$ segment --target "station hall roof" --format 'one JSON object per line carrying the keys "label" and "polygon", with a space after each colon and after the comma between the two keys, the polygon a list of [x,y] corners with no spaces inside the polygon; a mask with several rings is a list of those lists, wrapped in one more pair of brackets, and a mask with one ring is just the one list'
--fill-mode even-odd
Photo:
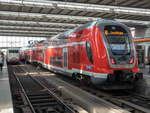
{"label": "station hall roof", "polygon": [[7,35],[20,36],[24,36],[28,34],[27,36],[51,37],[51,36],[65,31],[69,29],[71,29],[82,24],[103,18],[110,19],[114,19],[127,25],[130,27],[149,27],[150,25],[150,4],[149,0],[94,0],[42,0],[0,0],[0,35],[3,36]]}

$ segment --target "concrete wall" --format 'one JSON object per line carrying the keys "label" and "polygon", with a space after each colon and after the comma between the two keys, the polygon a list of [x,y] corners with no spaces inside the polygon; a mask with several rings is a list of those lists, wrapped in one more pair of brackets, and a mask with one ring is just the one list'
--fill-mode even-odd
{"label": "concrete wall", "polygon": [[135,37],[150,37],[150,28],[136,28],[135,31]]}
{"label": "concrete wall", "polygon": [[146,36],[150,36],[150,28],[147,28],[146,32],[145,33]]}

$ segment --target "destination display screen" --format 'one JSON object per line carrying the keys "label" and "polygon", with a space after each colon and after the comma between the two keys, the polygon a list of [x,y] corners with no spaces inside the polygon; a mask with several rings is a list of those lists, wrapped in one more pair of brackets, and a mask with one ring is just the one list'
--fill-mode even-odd
{"label": "destination display screen", "polygon": [[115,31],[108,32],[108,30],[105,30],[105,35],[109,35],[107,34],[114,35],[123,35],[123,32],[118,32],[120,31],[113,32]]}
{"label": "destination display screen", "polygon": [[126,32],[122,27],[113,25],[108,25],[110,26],[105,26],[104,31],[105,35],[124,35]]}

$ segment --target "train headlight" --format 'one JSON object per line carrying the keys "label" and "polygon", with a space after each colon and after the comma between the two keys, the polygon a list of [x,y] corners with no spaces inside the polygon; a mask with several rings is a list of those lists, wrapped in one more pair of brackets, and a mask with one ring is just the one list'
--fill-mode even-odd
{"label": "train headlight", "polygon": [[112,64],[115,64],[115,62],[113,58],[110,58]]}
{"label": "train headlight", "polygon": [[132,64],[133,64],[134,60],[134,58],[132,57],[129,63]]}

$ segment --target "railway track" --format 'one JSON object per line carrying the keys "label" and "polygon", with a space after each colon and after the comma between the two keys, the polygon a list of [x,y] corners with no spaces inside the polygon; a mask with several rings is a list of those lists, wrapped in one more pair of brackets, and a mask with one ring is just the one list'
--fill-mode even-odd
{"label": "railway track", "polygon": [[[95,88],[93,89],[94,88],[81,87],[82,89],[87,91],[93,94],[94,95],[95,95],[108,101],[125,109],[126,109],[132,113],[150,113],[150,100],[149,98],[145,98],[138,95],[136,96],[131,93],[128,93],[127,91],[123,91],[120,96],[120,91],[118,95],[111,94],[111,91],[108,95],[108,91],[107,93],[96,89]],[[122,93],[124,92],[124,94]]]}
{"label": "railway track", "polygon": [[72,84],[90,93],[110,102],[123,108],[126,109],[132,113],[150,113],[150,98],[145,97],[141,95],[139,95],[135,93],[132,91],[125,90],[111,91],[104,91],[99,88],[95,86],[91,86],[89,87],[88,85],[88,87],[84,85],[80,85],[80,82],[76,82],[72,80],[67,80],[70,78],[66,77],[61,77],[63,76],[59,77],[60,78],[65,81],[67,82],[71,82],[69,83]]}
{"label": "railway track", "polygon": [[129,111],[133,113],[150,113],[150,98],[145,97],[141,95],[137,95],[139,94],[134,93],[134,91],[122,90],[113,92],[111,91],[107,91],[107,92],[100,89],[100,88],[93,86],[86,86],[82,84],[78,81],[76,81],[72,79],[68,78],[70,77],[62,76],[58,75],[59,79],[61,79],[77,87],[79,87],[84,90],[90,93],[110,102],[123,108],[128,110]]}
{"label": "railway track", "polygon": [[[77,113],[71,107],[67,105],[51,91],[47,88],[39,81],[35,79],[31,76],[30,75],[26,76],[25,75],[21,75],[21,73],[25,73],[24,72],[20,67],[16,66],[17,67],[13,67],[13,72],[11,79],[12,80],[17,82],[13,85],[18,85],[14,88],[18,87],[16,92],[21,95],[16,98],[20,98],[21,100],[19,101],[23,104],[20,105],[18,104],[20,111],[17,112],[23,113],[43,113]],[[10,65],[9,67],[9,71],[12,70],[12,68]],[[10,72],[12,73],[12,71]]]}
{"label": "railway track", "polygon": [[[73,80],[71,80],[67,77],[60,77],[60,76],[58,77],[65,81],[76,86],[81,88],[86,91],[92,94],[97,96],[98,97],[103,98],[103,99],[108,101],[112,103],[125,109],[126,109],[132,113],[150,113],[150,99],[148,98],[146,98],[128,91],[124,91],[120,93],[121,92],[110,93],[112,92],[105,92],[98,89],[94,87],[90,87],[82,86],[77,82]],[[29,68],[30,67],[24,67],[24,69],[30,71]],[[38,69],[38,73],[41,74],[40,70],[39,71]],[[36,70],[34,68],[35,72],[37,72],[37,70]]]}

